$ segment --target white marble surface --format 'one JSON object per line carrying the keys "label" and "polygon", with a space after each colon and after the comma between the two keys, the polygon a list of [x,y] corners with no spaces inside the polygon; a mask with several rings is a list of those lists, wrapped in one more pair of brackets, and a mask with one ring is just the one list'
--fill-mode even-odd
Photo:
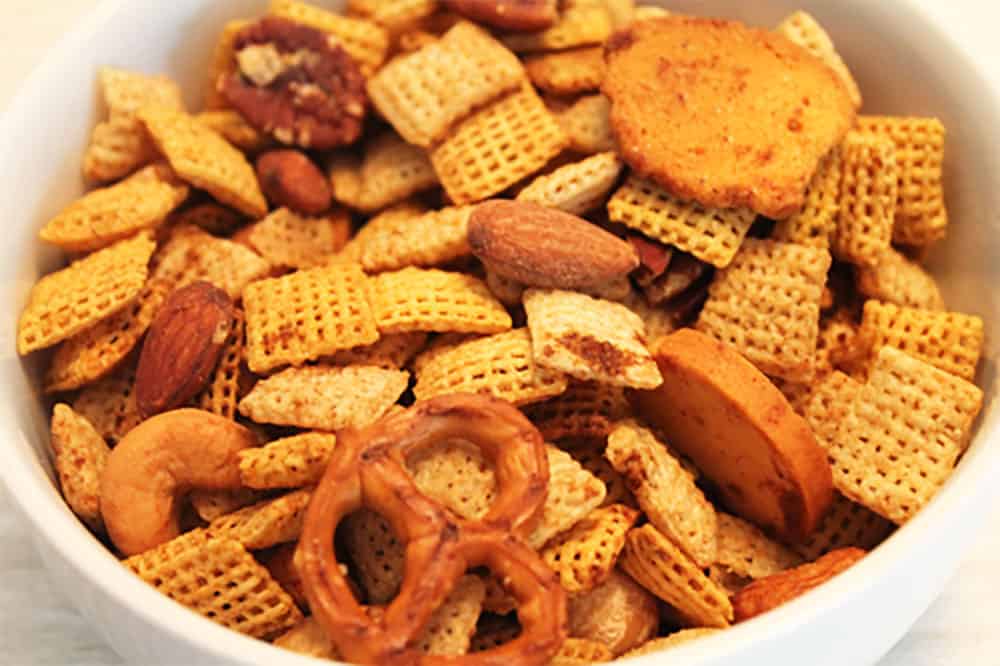
{"label": "white marble surface", "polygon": [[[0,487],[0,666],[47,665],[111,666],[123,663],[70,607],[48,581],[28,539],[25,529],[8,510],[8,499]],[[1000,662],[1000,498],[994,507],[982,507],[994,516],[945,592],[880,666],[997,666]],[[46,49],[87,12],[98,4],[97,0],[0,0],[0,33],[7,55],[0,63],[0,109],[14,93],[19,83],[43,56]],[[1000,21],[1000,7],[977,0],[921,0],[927,11],[960,36],[960,40],[976,59],[992,65],[994,82],[1000,87],[1000,50],[995,43],[995,27]]]}

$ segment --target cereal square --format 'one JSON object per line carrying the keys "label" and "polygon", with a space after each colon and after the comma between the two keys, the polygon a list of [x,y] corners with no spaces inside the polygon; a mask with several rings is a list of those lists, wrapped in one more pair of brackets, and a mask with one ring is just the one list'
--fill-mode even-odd
{"label": "cereal square", "polygon": [[860,266],[872,266],[877,264],[882,253],[889,249],[892,238],[898,195],[898,170],[894,145],[891,140],[880,136],[850,132],[842,145],[843,171],[837,227],[832,246],[833,253],[840,258]]}

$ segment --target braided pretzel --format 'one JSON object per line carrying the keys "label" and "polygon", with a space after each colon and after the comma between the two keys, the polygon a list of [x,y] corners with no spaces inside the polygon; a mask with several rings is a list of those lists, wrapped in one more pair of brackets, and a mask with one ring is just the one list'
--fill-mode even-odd
{"label": "braided pretzel", "polygon": [[[548,468],[542,438],[533,425],[510,404],[490,397],[468,394],[443,396],[418,403],[408,410],[385,418],[364,430],[339,432],[336,450],[308,508],[296,557],[311,610],[346,659],[357,663],[383,665],[393,664],[485,666],[534,666],[548,663],[567,636],[566,596],[555,575],[524,541],[537,519],[547,494]],[[495,649],[461,657],[427,656],[412,647],[425,624],[469,567],[486,566],[501,578],[519,603],[518,617],[523,628],[520,637]],[[334,533],[341,520],[364,505],[384,514],[406,546],[406,574],[397,598],[375,620],[367,614],[352,593],[333,553]],[[405,469],[406,460],[420,449],[447,439],[473,442],[495,466],[498,485],[497,499],[481,521],[464,520],[419,491]]]}

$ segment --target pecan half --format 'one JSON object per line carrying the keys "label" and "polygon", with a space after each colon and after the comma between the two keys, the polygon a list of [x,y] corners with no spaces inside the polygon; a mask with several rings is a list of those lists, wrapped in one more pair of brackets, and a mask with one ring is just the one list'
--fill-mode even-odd
{"label": "pecan half", "polygon": [[220,77],[217,86],[228,102],[256,128],[271,135],[281,143],[316,149],[328,149],[354,142],[360,136],[367,105],[364,77],[355,61],[323,32],[282,18],[266,17],[244,29],[235,37],[234,48],[238,67],[236,72]]}

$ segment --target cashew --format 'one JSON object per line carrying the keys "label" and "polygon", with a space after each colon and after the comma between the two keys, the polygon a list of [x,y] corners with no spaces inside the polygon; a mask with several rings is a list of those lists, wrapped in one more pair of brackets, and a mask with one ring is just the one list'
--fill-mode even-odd
{"label": "cashew", "polygon": [[183,496],[193,489],[230,490],[242,487],[237,452],[258,445],[255,437],[248,429],[220,416],[196,409],[178,409],[152,417],[129,432],[110,453],[100,484],[100,507],[110,537],[116,547],[127,556],[145,551],[180,535],[179,514]]}

